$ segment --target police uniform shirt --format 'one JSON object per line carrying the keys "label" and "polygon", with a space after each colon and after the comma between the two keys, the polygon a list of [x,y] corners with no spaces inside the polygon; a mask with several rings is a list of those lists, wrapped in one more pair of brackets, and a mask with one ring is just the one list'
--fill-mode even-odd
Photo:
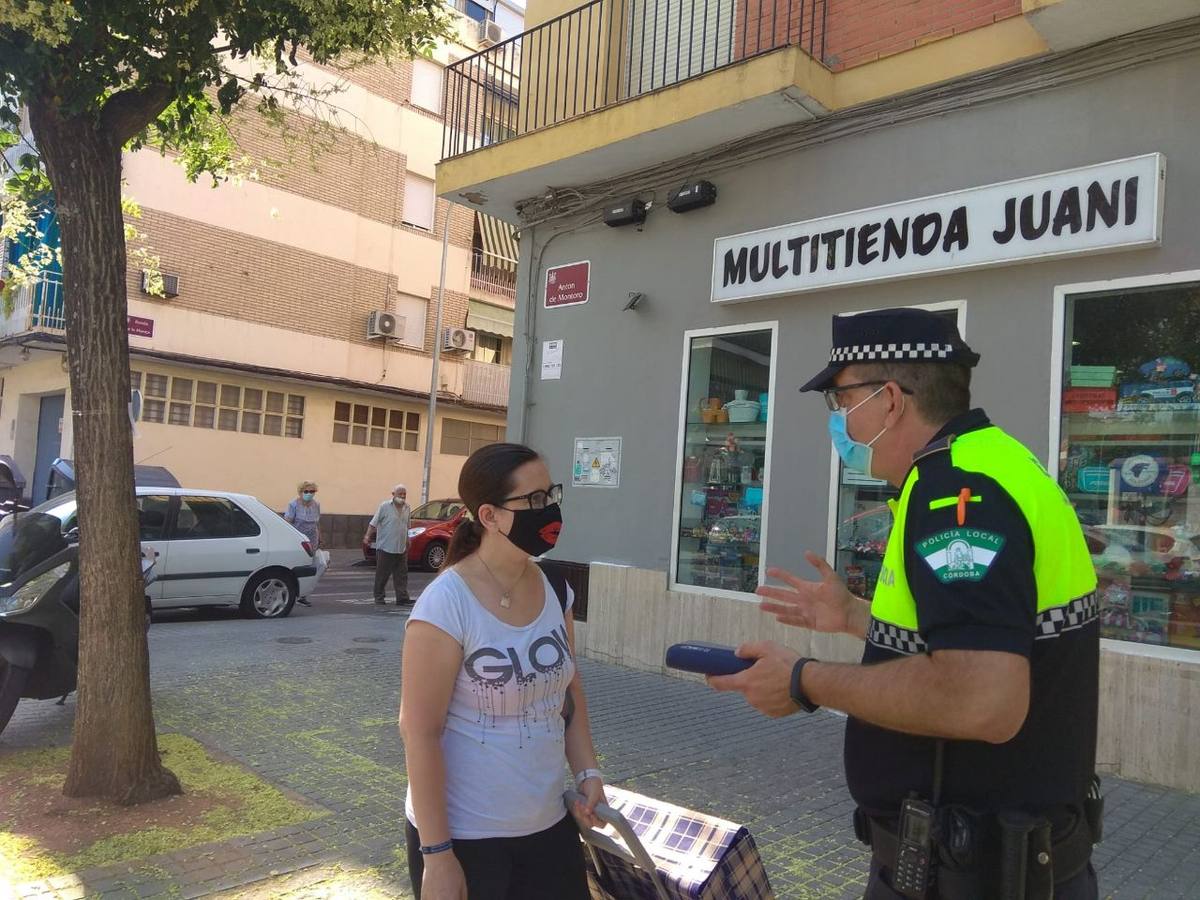
{"label": "police uniform shirt", "polygon": [[[1081,803],[1093,772],[1098,696],[1099,626],[1094,614],[1084,626],[1056,630],[1039,623],[1034,565],[1034,541],[1027,518],[1011,495],[987,475],[955,468],[948,448],[953,437],[992,426],[982,410],[974,410],[948,423],[915,461],[918,472],[907,507],[903,537],[904,569],[917,609],[918,629],[909,633],[873,619],[862,662],[868,664],[939,650],[1003,651],[1027,657],[1031,667],[1031,696],[1027,719],[1015,738],[1001,746],[977,741],[946,741],[942,803],[962,803],[982,813],[1016,808],[1047,814],[1059,822],[1058,810]],[[935,740],[883,729],[850,717],[845,737],[845,763],[849,787],[856,802],[869,816],[893,818],[911,790],[931,800]],[[972,498],[965,505],[965,532],[959,525],[959,502],[965,488]],[[884,568],[881,581],[895,576]]]}

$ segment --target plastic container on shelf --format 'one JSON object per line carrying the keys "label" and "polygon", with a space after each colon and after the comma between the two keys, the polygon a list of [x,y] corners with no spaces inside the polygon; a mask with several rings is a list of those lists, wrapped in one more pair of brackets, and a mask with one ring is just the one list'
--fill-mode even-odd
{"label": "plastic container on shelf", "polygon": [[760,413],[760,404],[756,401],[738,399],[725,404],[724,409],[728,416],[729,423],[748,423],[757,421]]}
{"label": "plastic container on shelf", "polygon": [[1071,365],[1069,373],[1071,387],[1102,388],[1112,387],[1116,377],[1116,366]]}

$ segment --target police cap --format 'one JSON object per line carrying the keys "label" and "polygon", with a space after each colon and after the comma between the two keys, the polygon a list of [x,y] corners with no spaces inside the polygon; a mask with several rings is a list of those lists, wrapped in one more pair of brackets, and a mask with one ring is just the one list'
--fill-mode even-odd
{"label": "police cap", "polygon": [[947,315],[914,308],[898,308],[867,312],[854,315],[835,315],[832,324],[832,347],[828,366],[801,387],[801,391],[823,390],[832,386],[837,373],[849,365],[880,362],[901,363],[956,363],[973,368],[981,358],[962,340],[954,321]]}

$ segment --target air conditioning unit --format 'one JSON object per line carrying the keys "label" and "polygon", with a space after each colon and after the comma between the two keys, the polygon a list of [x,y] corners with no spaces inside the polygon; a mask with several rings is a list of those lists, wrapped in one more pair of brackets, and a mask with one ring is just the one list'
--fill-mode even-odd
{"label": "air conditioning unit", "polygon": [[[168,298],[178,297],[180,284],[180,279],[178,275],[166,273],[160,273],[162,283],[163,295]],[[141,288],[143,292],[149,294],[150,290],[151,272],[148,270],[142,270]]]}
{"label": "air conditioning unit", "polygon": [[451,327],[444,330],[442,347],[443,351],[457,351],[474,352],[476,341],[476,335],[474,331],[463,328]]}
{"label": "air conditioning unit", "polygon": [[371,339],[378,338],[387,338],[398,339],[403,337],[404,331],[405,319],[383,310],[375,310],[369,314],[367,322],[367,337]]}
{"label": "air conditioning unit", "polygon": [[504,39],[503,31],[496,21],[488,19],[478,22],[479,31],[478,36],[480,43],[489,46],[499,43]]}

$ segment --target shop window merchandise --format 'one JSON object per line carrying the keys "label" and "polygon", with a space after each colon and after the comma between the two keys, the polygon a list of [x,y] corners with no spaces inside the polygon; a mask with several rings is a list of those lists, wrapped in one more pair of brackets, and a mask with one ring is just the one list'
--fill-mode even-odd
{"label": "shop window merchandise", "polygon": [[688,407],[685,412],[677,561],[675,579],[678,584],[751,594],[759,583],[763,500],[765,490],[773,333],[768,329],[690,338],[686,378]]}
{"label": "shop window merchandise", "polygon": [[1156,645],[1200,649],[1200,303],[1200,282],[1075,296],[1066,300],[1059,483],[1080,516],[1099,579],[1098,595],[1103,637]]}

